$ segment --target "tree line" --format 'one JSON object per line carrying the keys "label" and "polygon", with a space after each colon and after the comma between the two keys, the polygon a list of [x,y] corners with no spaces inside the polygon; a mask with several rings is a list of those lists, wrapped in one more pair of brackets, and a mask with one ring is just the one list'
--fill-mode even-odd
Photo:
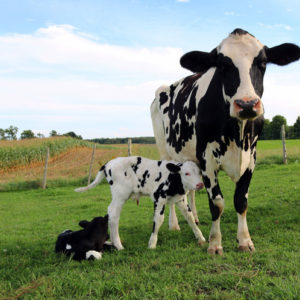
{"label": "tree line", "polygon": [[[285,117],[277,115],[272,118],[271,122],[269,119],[265,119],[265,123],[260,140],[275,140],[281,138],[281,126],[285,124],[286,138],[289,139],[300,139],[300,116],[298,116],[297,120],[292,126],[288,126]],[[12,125],[5,129],[0,128],[0,140],[17,140],[18,128]],[[96,143],[105,144],[127,144],[129,137],[125,138],[100,138],[90,139],[89,141]],[[155,144],[155,137],[132,137],[132,143],[139,144]],[[42,134],[37,132],[36,136],[33,131],[29,129],[30,130],[24,130],[20,135],[20,139],[41,138],[46,137]],[[78,135],[72,131],[60,135],[57,131],[53,130],[49,134],[50,137],[59,136],[67,136],[78,139],[82,139],[82,135]]]}

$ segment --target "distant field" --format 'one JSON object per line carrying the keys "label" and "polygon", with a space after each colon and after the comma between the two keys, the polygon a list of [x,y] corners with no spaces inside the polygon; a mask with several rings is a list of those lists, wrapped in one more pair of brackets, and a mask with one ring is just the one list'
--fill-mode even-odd
{"label": "distant field", "polygon": [[[41,186],[43,174],[44,163],[47,147],[50,147],[50,156],[48,174],[48,186],[55,186],[64,185],[74,181],[85,183],[87,179],[92,152],[93,143],[64,137],[56,138],[39,139],[16,141],[0,141],[0,190],[27,188]],[[281,141],[259,141],[257,149],[257,164],[282,164],[282,146]],[[126,144],[118,145],[103,145],[97,144],[92,172],[93,177],[96,174],[101,165],[113,158],[120,156],[127,156],[128,148]],[[159,154],[156,145],[132,144],[132,155],[137,155],[147,157],[154,159],[159,159]],[[288,161],[292,163],[300,159],[300,140],[287,140],[287,147]]]}

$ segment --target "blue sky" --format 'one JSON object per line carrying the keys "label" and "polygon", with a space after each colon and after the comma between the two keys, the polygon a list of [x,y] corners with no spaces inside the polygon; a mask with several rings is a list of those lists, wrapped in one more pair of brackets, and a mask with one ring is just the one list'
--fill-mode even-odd
{"label": "blue sky", "polygon": [[[153,135],[149,108],[154,96],[156,88],[163,84],[168,84],[190,74],[179,66],[179,59],[183,53],[193,50],[209,51],[216,46],[235,28],[242,28],[254,35],[264,44],[270,47],[286,42],[300,44],[300,2],[295,0],[277,1],[199,1],[194,0],[142,1],[91,1],[65,1],[31,1],[0,1],[0,97],[1,101],[0,128],[6,128],[11,125],[17,126],[20,131],[30,129],[47,135],[53,129],[61,133],[74,131],[86,138],[106,137],[147,136]],[[265,92],[263,98],[266,113],[265,117],[270,119],[277,114],[284,115],[291,126],[300,114],[300,62],[285,67],[269,66],[265,77]]]}

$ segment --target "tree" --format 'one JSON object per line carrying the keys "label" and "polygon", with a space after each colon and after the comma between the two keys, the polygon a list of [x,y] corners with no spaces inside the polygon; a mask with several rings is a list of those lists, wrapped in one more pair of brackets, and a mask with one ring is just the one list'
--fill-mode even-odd
{"label": "tree", "polygon": [[0,128],[0,140],[6,140],[7,139],[6,134],[6,133],[5,129]]}
{"label": "tree", "polygon": [[277,115],[273,117],[272,120],[270,124],[271,132],[271,139],[280,139],[281,137],[281,126],[284,125],[286,126],[287,122],[285,118],[284,117],[280,115]]}
{"label": "tree", "polygon": [[293,131],[293,138],[300,138],[300,116],[298,116],[298,117],[295,123],[294,123],[292,131]]}
{"label": "tree", "polygon": [[51,137],[59,136],[59,132],[58,134],[57,131],[53,130],[52,131],[51,130],[49,134],[50,136]]}
{"label": "tree", "polygon": [[44,134],[40,133],[37,133],[36,136],[38,138],[45,138]]}
{"label": "tree", "polygon": [[271,127],[270,123],[271,124],[269,119],[265,119],[264,121],[264,125],[261,136],[260,137],[261,140],[266,140],[271,139]]}
{"label": "tree", "polygon": [[78,139],[82,139],[82,136],[76,134],[76,133],[72,131],[64,134],[62,135],[67,136]]}
{"label": "tree", "polygon": [[32,130],[25,130],[21,133],[21,137],[19,138],[24,139],[28,139],[35,138],[35,136]]}
{"label": "tree", "polygon": [[11,125],[9,128],[5,129],[5,132],[7,136],[7,139],[11,140],[15,140],[17,139],[17,135],[18,129],[17,127]]}

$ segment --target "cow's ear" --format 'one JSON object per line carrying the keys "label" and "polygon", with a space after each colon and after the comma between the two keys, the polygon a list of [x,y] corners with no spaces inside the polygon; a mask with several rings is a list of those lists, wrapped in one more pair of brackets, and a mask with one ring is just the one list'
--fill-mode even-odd
{"label": "cow's ear", "polygon": [[300,56],[300,47],[294,44],[289,43],[285,43],[271,48],[265,47],[266,54],[268,62],[283,66],[295,61],[299,60]]}
{"label": "cow's ear", "polygon": [[173,173],[178,173],[181,169],[179,166],[172,163],[168,163],[166,166],[169,171]]}
{"label": "cow's ear", "polygon": [[86,228],[89,223],[87,220],[83,220],[79,222],[79,226],[83,227],[81,228]]}
{"label": "cow's ear", "polygon": [[215,49],[210,52],[210,53],[206,52],[196,51],[189,52],[183,55],[180,60],[180,63],[182,67],[187,69],[193,72],[203,72],[207,71],[210,67],[216,66],[217,60],[217,50]]}

